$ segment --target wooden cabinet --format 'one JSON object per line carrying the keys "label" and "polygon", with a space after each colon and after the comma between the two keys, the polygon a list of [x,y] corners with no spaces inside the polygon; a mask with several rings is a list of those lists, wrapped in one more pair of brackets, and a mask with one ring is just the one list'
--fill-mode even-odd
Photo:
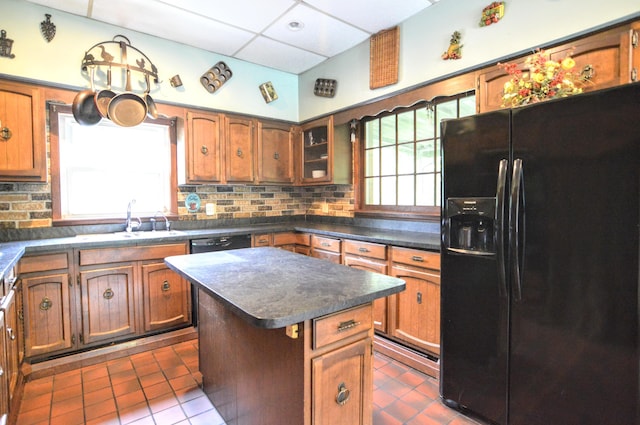
{"label": "wooden cabinet", "polygon": [[[6,338],[0,338],[0,424],[4,425],[8,422],[9,410],[9,396],[8,381],[6,378],[7,365],[6,352]],[[6,328],[4,319],[4,315],[0,314],[0,334],[4,335],[6,332]]]}
{"label": "wooden cabinet", "polygon": [[399,247],[391,247],[391,275],[406,280],[406,290],[390,297],[389,331],[392,336],[422,350],[439,355],[440,349],[440,258],[438,253]]}
{"label": "wooden cabinet", "polygon": [[0,181],[21,181],[46,182],[47,178],[44,105],[40,95],[40,89],[36,87],[19,83],[0,81]]}
{"label": "wooden cabinet", "polygon": [[341,240],[333,238],[311,234],[311,251],[310,255],[313,257],[324,259],[337,264],[342,264],[341,244]]}
{"label": "wooden cabinet", "polygon": [[144,308],[144,332],[150,332],[165,329],[190,323],[191,319],[191,284],[185,279],[168,268],[162,260],[142,264],[143,304]]}
{"label": "wooden cabinet", "polygon": [[[343,264],[355,268],[387,275],[388,273],[388,266],[387,249],[386,245],[352,240],[343,240],[344,252]],[[387,306],[388,298],[377,298],[373,304],[373,322],[375,330],[385,333],[387,332]]]}
{"label": "wooden cabinet", "polygon": [[223,177],[222,170],[222,160],[220,144],[223,124],[221,115],[214,113],[187,111],[186,141],[187,183],[217,183],[221,182]]}
{"label": "wooden cabinet", "polygon": [[257,234],[252,234],[252,247],[264,247],[273,246],[273,234],[271,233],[259,233]]}
{"label": "wooden cabinet", "polygon": [[138,330],[136,320],[134,285],[134,263],[110,267],[100,267],[94,270],[88,270],[80,271],[80,281],[82,314],[81,327],[83,344],[90,345],[134,335]]}
{"label": "wooden cabinet", "polygon": [[230,116],[225,116],[224,120],[225,124],[224,138],[225,150],[225,179],[227,183],[253,183],[255,180],[255,157],[254,153],[255,149],[255,120]]}
{"label": "wooden cabinet", "polygon": [[272,237],[273,239],[273,246],[293,252],[296,252],[296,233],[292,231],[290,232],[280,232],[274,233]]}
{"label": "wooden cabinet", "polygon": [[290,184],[294,182],[293,133],[290,125],[272,122],[262,121],[258,121],[258,139],[257,143],[258,159],[258,183],[275,183]]}
{"label": "wooden cabinet", "polygon": [[300,138],[301,153],[300,182],[304,184],[351,184],[351,146],[348,125],[334,127],[333,116],[324,118],[307,123],[301,127]]}
{"label": "wooden cabinet", "polygon": [[33,357],[67,351],[74,347],[76,330],[75,325],[76,313],[74,284],[71,274],[71,251],[24,256],[18,264],[18,271],[21,282],[24,343],[25,357]]}

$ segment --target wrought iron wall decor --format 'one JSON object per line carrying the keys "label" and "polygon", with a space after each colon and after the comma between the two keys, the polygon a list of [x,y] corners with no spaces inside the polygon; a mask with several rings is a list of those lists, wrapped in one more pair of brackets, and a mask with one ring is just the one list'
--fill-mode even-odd
{"label": "wrought iron wall decor", "polygon": [[42,21],[40,24],[41,31],[43,36],[47,42],[51,42],[55,36],[56,32],[56,27],[54,23],[50,21],[51,15],[49,14],[45,14],[45,21]]}
{"label": "wrought iron wall decor", "polygon": [[11,53],[13,42],[13,40],[6,37],[6,31],[1,29],[0,34],[0,57],[4,57],[12,59],[15,58],[15,54]]}

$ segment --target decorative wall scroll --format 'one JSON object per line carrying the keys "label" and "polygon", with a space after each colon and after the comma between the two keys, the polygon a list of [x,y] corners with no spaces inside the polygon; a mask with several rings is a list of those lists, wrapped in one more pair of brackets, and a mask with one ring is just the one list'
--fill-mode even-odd
{"label": "decorative wall scroll", "polygon": [[51,42],[55,36],[56,32],[56,25],[50,20],[51,16],[50,14],[45,14],[45,20],[40,23],[41,32],[43,36],[47,42]]}

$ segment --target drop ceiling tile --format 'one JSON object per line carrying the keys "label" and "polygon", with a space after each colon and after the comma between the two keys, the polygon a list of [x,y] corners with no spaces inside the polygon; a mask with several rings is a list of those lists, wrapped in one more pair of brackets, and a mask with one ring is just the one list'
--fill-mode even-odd
{"label": "drop ceiling tile", "polygon": [[[264,31],[264,35],[278,41],[298,47],[325,56],[333,56],[367,39],[369,34],[332,17],[318,12],[314,9],[300,3],[275,22],[271,27]],[[291,31],[287,25],[292,21],[304,23],[304,27],[297,31]]]}
{"label": "drop ceiling tile", "polygon": [[384,29],[392,27],[424,9],[432,4],[432,1],[426,0],[403,0],[399,1],[381,0],[305,0],[309,5],[322,10],[357,27],[372,33],[376,33]]}
{"label": "drop ceiling tile", "polygon": [[303,72],[324,61],[326,57],[290,46],[268,38],[262,37],[258,37],[246,46],[235,55],[236,58],[287,72],[297,74]]}
{"label": "drop ceiling tile", "polygon": [[183,0],[179,2],[161,1],[168,4],[173,4],[181,8],[216,20],[222,22],[257,33],[263,30],[274,20],[283,14],[296,3],[294,0],[241,0],[221,1],[199,0]]}
{"label": "drop ceiling tile", "polygon": [[98,20],[129,29],[225,55],[231,55],[251,39],[254,35],[249,32],[188,12],[163,3],[155,3],[153,7],[146,7],[149,1],[141,0],[94,0],[92,17]]}
{"label": "drop ceiling tile", "polygon": [[64,7],[61,7],[60,0],[26,0],[32,3],[37,4],[55,9],[62,10],[69,13],[86,17],[88,12],[89,4],[89,0],[65,0]]}

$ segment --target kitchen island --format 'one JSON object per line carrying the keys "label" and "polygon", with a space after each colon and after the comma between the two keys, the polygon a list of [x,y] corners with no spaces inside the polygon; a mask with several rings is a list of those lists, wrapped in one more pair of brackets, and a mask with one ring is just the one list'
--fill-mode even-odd
{"label": "kitchen island", "polygon": [[205,392],[228,424],[240,425],[301,424],[351,425],[372,423],[372,367],[373,333],[372,300],[405,290],[404,280],[339,265],[274,248],[249,248],[237,250],[169,257],[164,260],[170,267],[195,284],[198,290],[198,324],[200,356],[199,362]]}

